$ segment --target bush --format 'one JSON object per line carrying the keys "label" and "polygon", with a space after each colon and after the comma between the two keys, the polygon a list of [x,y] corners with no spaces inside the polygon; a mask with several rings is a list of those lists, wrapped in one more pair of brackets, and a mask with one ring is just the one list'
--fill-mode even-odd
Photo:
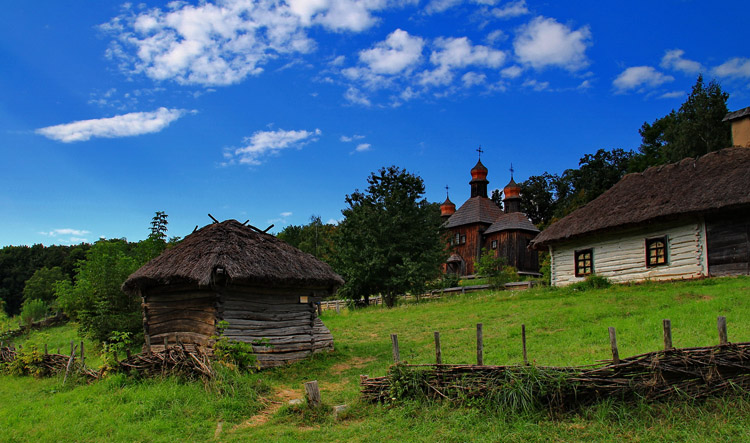
{"label": "bush", "polygon": [[476,273],[486,278],[491,287],[496,289],[501,288],[507,283],[520,280],[518,274],[515,268],[507,265],[507,260],[503,257],[497,257],[493,251],[485,249],[476,265]]}
{"label": "bush", "polygon": [[20,316],[23,323],[29,328],[34,321],[41,320],[46,316],[48,309],[47,303],[40,299],[34,299],[23,302],[22,309]]}
{"label": "bush", "polygon": [[570,285],[571,290],[582,291],[606,288],[611,286],[612,282],[608,278],[594,274],[586,276],[585,280]]}

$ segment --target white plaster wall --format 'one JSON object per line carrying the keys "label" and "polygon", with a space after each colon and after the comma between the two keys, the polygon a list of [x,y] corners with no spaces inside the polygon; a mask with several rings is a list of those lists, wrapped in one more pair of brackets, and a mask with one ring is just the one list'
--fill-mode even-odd
{"label": "white plaster wall", "polygon": [[[633,229],[619,233],[612,233],[552,246],[551,251],[552,285],[563,286],[585,279],[575,277],[574,254],[576,250],[593,248],[594,272],[598,275],[604,276],[615,282],[654,280],[669,280],[685,278],[693,278],[707,275],[705,228],[703,221],[698,218],[678,224],[655,226],[644,229]],[[665,236],[668,240],[668,265],[647,268],[645,257],[645,238]]]}

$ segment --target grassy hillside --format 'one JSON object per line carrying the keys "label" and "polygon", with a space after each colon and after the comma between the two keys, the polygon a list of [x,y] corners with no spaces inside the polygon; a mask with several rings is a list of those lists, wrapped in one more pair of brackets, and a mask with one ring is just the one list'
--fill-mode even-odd
{"label": "grassy hillside", "polygon": [[[432,363],[434,358],[433,331],[440,331],[444,363],[472,363],[475,359],[475,324],[484,323],[485,364],[514,364],[522,360],[520,336],[522,323],[526,324],[529,358],[540,365],[582,365],[610,358],[607,327],[616,326],[621,357],[659,349],[662,345],[661,320],[671,318],[675,347],[705,346],[717,343],[716,317],[727,316],[730,342],[750,341],[750,278],[728,278],[676,283],[617,286],[603,290],[539,289],[527,291],[458,295],[418,304],[405,304],[389,310],[378,306],[356,311],[325,311],[323,318],[336,339],[336,352],[290,366],[237,378],[224,378],[208,385],[171,379],[137,381],[118,376],[91,385],[61,386],[61,380],[0,376],[0,420],[4,429],[1,441],[16,441],[61,439],[95,441],[138,441],[213,440],[229,441],[259,438],[270,441],[564,441],[582,439],[601,441],[660,441],[669,440],[750,441],[750,398],[719,399],[697,404],[620,405],[605,403],[553,420],[546,415],[507,416],[499,412],[412,403],[387,406],[358,403],[358,375],[383,376],[391,362],[390,333],[398,333],[402,358],[412,363]],[[324,401],[330,405],[349,404],[351,408],[336,420],[329,415],[311,416],[285,404],[289,399],[302,397],[303,381],[319,380]],[[63,344],[71,340],[70,326],[46,332],[49,337],[64,336]]]}

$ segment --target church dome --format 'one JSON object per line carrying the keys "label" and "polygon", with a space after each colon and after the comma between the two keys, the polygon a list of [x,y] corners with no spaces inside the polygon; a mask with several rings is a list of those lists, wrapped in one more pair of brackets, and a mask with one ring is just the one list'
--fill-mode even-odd
{"label": "church dome", "polygon": [[440,205],[441,216],[446,217],[444,216],[449,216],[455,213],[456,211],[456,205],[447,197],[445,201]]}
{"label": "church dome", "polygon": [[520,198],[521,189],[520,185],[517,184],[512,177],[510,181],[505,187],[503,191],[505,199],[514,198]]}
{"label": "church dome", "polygon": [[479,159],[477,163],[471,170],[472,181],[477,180],[486,180],[487,174],[488,174],[488,170],[481,162]]}

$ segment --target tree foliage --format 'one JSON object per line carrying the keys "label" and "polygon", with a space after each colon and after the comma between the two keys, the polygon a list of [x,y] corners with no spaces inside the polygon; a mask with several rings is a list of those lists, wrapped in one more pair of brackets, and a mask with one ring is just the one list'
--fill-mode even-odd
{"label": "tree foliage", "polygon": [[506,257],[496,256],[495,251],[484,249],[476,265],[476,273],[487,279],[491,287],[495,289],[503,288],[505,284],[514,281],[518,281],[519,277],[517,270],[512,266],[508,266]]}
{"label": "tree foliage", "polygon": [[604,193],[629,172],[641,172],[649,167],[681,160],[686,157],[694,157],[731,146],[730,126],[721,121],[728,111],[726,104],[728,96],[714,80],[706,86],[699,75],[690,95],[677,111],[673,111],[650,124],[645,122],[639,131],[643,141],[638,152],[615,149],[610,150],[600,149],[595,154],[586,154],[580,158],[578,169],[568,169],[561,175],[545,173],[531,177],[521,184],[522,209],[538,227],[544,227],[556,219],[561,218]]}
{"label": "tree foliage", "polygon": [[23,291],[23,297],[25,303],[31,300],[41,300],[48,305],[54,301],[55,297],[54,289],[57,282],[68,279],[63,273],[61,267],[57,266],[50,268],[44,267],[36,271],[26,282]]}
{"label": "tree foliage", "polygon": [[319,215],[311,215],[309,224],[300,226],[296,225],[289,225],[276,235],[277,237],[307,253],[311,254],[320,259],[328,263],[333,265],[334,261],[333,258],[335,249],[334,242],[334,238],[337,228],[335,224],[324,224]]}
{"label": "tree foliage", "polygon": [[687,157],[694,157],[731,146],[731,133],[730,124],[721,121],[728,112],[727,103],[729,95],[723,91],[718,83],[713,80],[707,85],[703,82],[703,77],[699,75],[688,99],[676,110],[650,124],[645,122],[639,131],[643,141],[639,149],[641,156],[637,158],[633,166],[633,170],[642,170],[650,166],[675,162]]}
{"label": "tree foliage", "polygon": [[345,218],[339,226],[336,238],[336,269],[344,278],[346,283],[341,292],[344,296],[356,300],[363,297],[367,300],[370,295],[382,294],[388,306],[393,306],[397,295],[410,291],[421,291],[426,282],[438,276],[445,257],[445,244],[440,233],[441,218],[438,204],[429,204],[423,197],[425,190],[422,179],[398,167],[390,166],[372,174],[367,178],[368,187],[363,193],[358,190],[345,198],[347,206],[342,212]]}

